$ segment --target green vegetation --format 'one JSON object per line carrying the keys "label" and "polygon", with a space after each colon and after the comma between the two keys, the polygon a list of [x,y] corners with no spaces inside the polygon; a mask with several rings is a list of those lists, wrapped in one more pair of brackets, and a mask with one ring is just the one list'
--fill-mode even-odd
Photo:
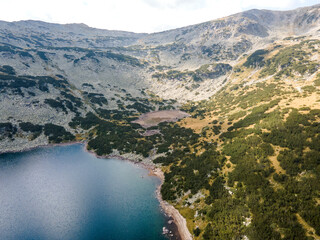
{"label": "green vegetation", "polygon": [[17,128],[13,124],[9,122],[4,122],[6,123],[0,123],[0,139],[3,139],[5,137],[9,137],[7,138],[13,139],[14,134],[17,132]]}
{"label": "green vegetation", "polygon": [[274,100],[267,104],[261,105],[252,109],[251,113],[249,114],[243,119],[237,122],[231,127],[227,130],[229,131],[231,131],[234,129],[248,127],[253,124],[258,123],[267,116],[265,113],[267,110],[273,107],[278,104],[279,100]]}
{"label": "green vegetation", "polygon": [[310,55],[308,41],[305,41],[299,44],[281,49],[276,55],[271,58],[266,60],[265,68],[261,71],[261,76],[266,76],[276,74],[276,77],[283,77],[281,76],[293,77],[295,72],[301,75],[308,73],[311,74],[317,71],[317,63],[308,59]]}
{"label": "green vegetation", "polygon": [[158,72],[153,74],[152,77],[158,80],[165,80],[163,79],[176,80],[184,81],[190,79],[191,79],[196,82],[200,82],[204,80],[205,79],[213,79],[225,75],[232,70],[232,68],[229,64],[219,63],[217,64],[206,64],[202,66],[198,69],[194,71],[183,71],[183,72],[176,70],[170,70],[166,72]]}
{"label": "green vegetation", "polygon": [[42,132],[43,130],[43,126],[41,125],[33,124],[29,122],[21,122],[23,123],[19,123],[19,127],[24,131],[26,132],[30,132],[34,135],[32,135],[32,139],[34,139],[38,137]]}
{"label": "green vegetation", "polygon": [[233,121],[243,117],[246,115],[246,111],[240,111],[238,112],[237,112],[231,115],[228,119],[228,121]]}
{"label": "green vegetation", "polygon": [[59,100],[61,99],[54,100],[56,99],[45,99],[44,103],[49,105],[49,106],[58,110],[59,109],[60,109],[67,114],[68,113],[66,108],[64,104],[62,104],[64,103]]}
{"label": "green vegetation", "polygon": [[155,108],[154,107],[143,104],[143,103],[136,102],[132,104],[127,106],[128,109],[134,109],[141,113],[145,113],[150,112],[155,110]]}
{"label": "green vegetation", "polygon": [[[44,103],[57,110],[57,111],[61,110],[62,111],[66,114],[68,114],[68,109],[72,112],[79,114],[77,107],[80,107],[82,104],[76,97],[74,102],[64,99],[60,99],[58,96],[56,99],[45,99]],[[73,98],[73,95],[68,95],[64,95],[68,98]]]}
{"label": "green vegetation", "polygon": [[[85,129],[93,128],[92,132],[94,132],[96,136],[91,138],[88,143],[88,148],[94,150],[99,155],[106,155],[111,153],[113,149],[118,149],[121,153],[130,152],[136,152],[137,154],[141,154],[145,157],[149,155],[149,151],[153,148],[152,142],[144,140],[142,136],[135,130],[139,128],[139,125],[128,122],[122,124],[115,122],[111,121],[103,120],[99,118],[92,113],[88,113],[85,118],[80,117],[76,117],[71,124],[72,127],[80,126]],[[119,136],[123,136],[120,139]]]}
{"label": "green vegetation", "polygon": [[[201,186],[198,190],[202,192],[208,189],[210,193],[205,195],[205,200],[200,204],[194,203],[192,209],[202,213],[201,217],[196,217],[189,219],[195,222],[195,226],[201,226],[197,232],[199,239],[236,239],[246,235],[250,239],[314,239],[306,236],[306,230],[297,217],[298,213],[318,234],[320,226],[318,201],[319,197],[320,163],[320,140],[319,136],[320,126],[318,122],[320,111],[309,107],[303,107],[299,109],[280,107],[279,103],[295,94],[294,90],[279,82],[278,84],[270,83],[257,83],[250,86],[236,85],[230,85],[225,87],[208,101],[202,101],[196,104],[187,104],[183,109],[187,111],[195,118],[202,119],[212,116],[228,119],[229,129],[218,132],[220,138],[212,142],[212,146],[220,145],[216,150],[223,157],[228,157],[230,163],[224,160],[217,169],[227,168],[227,172],[217,170],[207,175],[206,179],[210,187]],[[177,195],[175,186],[184,185],[188,177],[180,173],[188,164],[184,161],[191,161],[198,158],[194,156],[189,159],[185,153],[182,161],[172,159],[168,161],[170,168],[170,180],[165,180],[171,188],[166,192],[168,200],[174,202],[185,193],[186,189]],[[315,92],[315,87],[307,86],[299,97],[305,97]],[[209,150],[204,141],[200,141],[194,146],[200,146],[201,154],[205,153]],[[202,129],[202,137],[208,137],[210,125]],[[220,121],[216,120],[211,123],[214,127],[221,126]],[[276,147],[280,148],[279,154],[275,151]],[[241,107],[243,111],[234,111]],[[248,218],[248,226],[244,225]],[[199,172],[194,168],[194,174]],[[278,161],[279,166],[273,162]],[[166,158],[161,160],[166,163]],[[171,172],[176,174],[171,177]],[[209,164],[202,162],[205,166]]]}
{"label": "green vegetation", "polygon": [[120,54],[114,53],[110,51],[109,51],[105,53],[100,53],[101,57],[104,57],[112,59],[116,61],[123,62],[125,62],[133,66],[143,66],[143,64],[136,58],[131,56]]}
{"label": "green vegetation", "polygon": [[24,96],[22,89],[30,88],[36,88],[43,92],[49,92],[49,85],[59,89],[65,89],[69,86],[67,81],[63,78],[54,78],[50,76],[28,76],[30,75],[22,76],[16,76],[16,72],[12,67],[8,66],[2,66],[0,76],[0,91],[3,92],[11,91],[11,93],[19,95]]}
{"label": "green vegetation", "polygon": [[61,91],[60,94],[71,102],[73,102],[71,103],[77,107],[81,107],[83,104],[81,99],[67,92],[63,91]]}
{"label": "green vegetation", "polygon": [[43,126],[39,125],[35,125],[29,122],[21,122],[23,123],[19,123],[19,126],[23,131],[28,132],[41,132],[43,128]]}
{"label": "green vegetation", "polygon": [[0,71],[3,73],[10,75],[16,75],[16,73],[13,67],[12,67],[8,65],[2,65],[4,66],[0,66]]}
{"label": "green vegetation", "polygon": [[314,86],[310,85],[308,86],[306,86],[302,87],[302,90],[308,92],[310,92],[311,93],[316,91],[316,88]]}
{"label": "green vegetation", "polygon": [[84,96],[87,97],[92,104],[96,104],[100,106],[106,105],[108,104],[108,100],[105,98],[103,94],[95,93],[93,93],[83,92]]}
{"label": "green vegetation", "polygon": [[264,56],[269,52],[263,49],[261,49],[256,51],[248,57],[246,61],[243,65],[246,67],[254,67],[252,68],[259,67],[263,67],[265,65]]}
{"label": "green vegetation", "polygon": [[49,60],[45,52],[39,51],[36,53],[43,61],[48,62],[46,61],[50,61]]}
{"label": "green vegetation", "polygon": [[49,123],[44,125],[44,133],[48,138],[50,143],[58,143],[71,141],[75,139],[75,138],[70,132],[66,131],[64,127]]}
{"label": "green vegetation", "polygon": [[[126,63],[132,66],[139,67],[143,67],[145,63],[141,63],[139,59],[136,58],[131,56],[113,52],[109,50],[109,51],[94,50],[85,48],[75,47],[58,47],[42,46],[43,49],[54,50],[61,50],[71,52],[80,53],[85,54],[80,58],[76,59],[74,55],[68,54],[64,54],[64,57],[69,60],[73,61],[76,65],[79,61],[88,60],[88,59],[93,60],[99,63],[100,62],[99,58],[105,58],[112,59],[119,62]],[[42,60],[47,61],[49,60],[46,54],[46,52],[38,51],[36,53]]]}
{"label": "green vegetation", "polygon": [[319,87],[320,85],[320,75],[317,75],[317,79],[314,81],[314,85]]}
{"label": "green vegetation", "polygon": [[[242,54],[248,51],[252,47],[252,43],[246,39],[242,39],[241,41],[236,42],[233,46],[227,47],[221,44],[217,43],[218,44],[213,44],[210,46],[202,46],[201,49],[202,54],[208,57],[214,61],[229,60],[235,60]],[[227,39],[230,35],[231,37],[231,32],[227,31],[224,34]]]}

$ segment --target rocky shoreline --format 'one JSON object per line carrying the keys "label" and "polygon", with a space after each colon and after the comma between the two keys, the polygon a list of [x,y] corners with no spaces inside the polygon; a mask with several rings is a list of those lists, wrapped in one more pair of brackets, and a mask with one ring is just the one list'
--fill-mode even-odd
{"label": "rocky shoreline", "polygon": [[171,224],[174,224],[173,229],[177,229],[177,233],[175,230],[174,233],[175,239],[180,240],[191,240],[193,239],[187,227],[185,218],[179,213],[180,212],[167,202],[162,199],[161,192],[161,187],[164,181],[164,174],[161,169],[154,164],[150,158],[143,158],[135,154],[128,154],[120,155],[117,151],[113,154],[103,156],[99,156],[94,152],[87,149],[87,143],[82,141],[77,141],[73,142],[54,144],[45,144],[33,145],[29,147],[24,147],[13,150],[9,149],[4,150],[0,150],[0,155],[6,153],[10,153],[28,151],[41,147],[47,147],[76,144],[78,143],[84,144],[84,150],[91,154],[95,155],[98,158],[114,158],[127,161],[132,162],[137,165],[148,170],[149,170],[149,175],[155,176],[160,179],[161,183],[157,188],[156,192],[156,196],[160,203],[160,206],[168,218],[171,218]]}
{"label": "rocky shoreline", "polygon": [[167,216],[172,218],[176,226],[177,226],[179,235],[182,240],[191,240],[193,239],[187,227],[186,219],[180,214],[180,212],[167,202],[162,199],[161,191],[161,187],[164,181],[164,174],[161,170],[160,168],[153,168],[152,173],[156,176],[161,179],[161,183],[158,187],[156,193],[157,193],[157,197],[160,203],[161,208],[162,208],[167,215]]}
{"label": "rocky shoreline", "polygon": [[180,213],[180,212],[171,205],[166,201],[162,199],[161,190],[162,185],[164,181],[164,174],[161,169],[152,162],[150,158],[141,158],[134,154],[126,154],[124,155],[112,154],[104,156],[98,156],[93,152],[87,149],[87,147],[85,144],[85,151],[95,155],[98,158],[114,158],[127,161],[132,162],[137,165],[148,170],[149,170],[149,175],[155,176],[160,179],[161,183],[157,188],[156,192],[156,196],[160,203],[160,205],[167,217],[172,218],[172,224],[176,224],[177,231],[176,235],[178,235],[176,239],[187,240],[193,240],[192,236],[187,227],[186,220]]}

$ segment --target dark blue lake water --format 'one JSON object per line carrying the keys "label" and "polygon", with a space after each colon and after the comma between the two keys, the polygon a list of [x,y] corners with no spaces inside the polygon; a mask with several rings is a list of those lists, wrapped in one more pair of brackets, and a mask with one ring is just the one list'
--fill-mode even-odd
{"label": "dark blue lake water", "polygon": [[160,181],[155,177],[148,176],[148,171],[138,167],[130,162],[112,159],[99,159],[84,151],[82,144],[65,146],[45,147],[26,152],[0,155],[0,239],[57,239],[80,240],[84,239],[133,240],[162,240],[166,239],[162,234],[162,228],[165,224],[166,220],[165,216],[161,213],[158,201],[155,197],[155,191]]}

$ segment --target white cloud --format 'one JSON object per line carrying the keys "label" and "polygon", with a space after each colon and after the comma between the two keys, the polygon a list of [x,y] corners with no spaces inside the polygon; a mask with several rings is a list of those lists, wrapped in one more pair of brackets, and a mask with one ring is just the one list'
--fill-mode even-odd
{"label": "white cloud", "polygon": [[189,25],[211,20],[238,12],[253,8],[286,10],[298,7],[320,3],[320,0],[279,0],[277,1],[269,0],[169,0],[72,0],[27,0],[0,0],[0,20],[13,21],[31,19],[62,23],[84,23],[92,27],[140,32],[152,32]]}
{"label": "white cloud", "polygon": [[195,9],[204,8],[206,5],[206,0],[196,0],[198,1],[192,0],[144,0],[142,1],[149,5],[156,8],[169,9],[167,8],[178,9],[176,8],[183,9]]}

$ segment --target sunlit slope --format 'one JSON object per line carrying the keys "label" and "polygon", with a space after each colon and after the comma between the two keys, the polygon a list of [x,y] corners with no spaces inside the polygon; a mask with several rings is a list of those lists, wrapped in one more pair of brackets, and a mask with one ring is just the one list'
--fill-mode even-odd
{"label": "sunlit slope", "polygon": [[319,239],[320,229],[320,208],[319,204],[320,176],[320,89],[319,54],[320,40],[304,38],[301,39],[288,38],[253,53],[245,58],[236,66],[229,83],[209,100],[185,105],[184,109],[189,111],[193,117],[182,120],[178,125],[192,128],[200,137],[198,143],[185,146],[183,156],[178,154],[179,150],[174,150],[167,159],[162,160],[164,165],[168,165],[165,184],[162,190],[165,197],[177,205],[188,220],[189,227],[201,239],[232,239],[246,236],[250,239]]}

